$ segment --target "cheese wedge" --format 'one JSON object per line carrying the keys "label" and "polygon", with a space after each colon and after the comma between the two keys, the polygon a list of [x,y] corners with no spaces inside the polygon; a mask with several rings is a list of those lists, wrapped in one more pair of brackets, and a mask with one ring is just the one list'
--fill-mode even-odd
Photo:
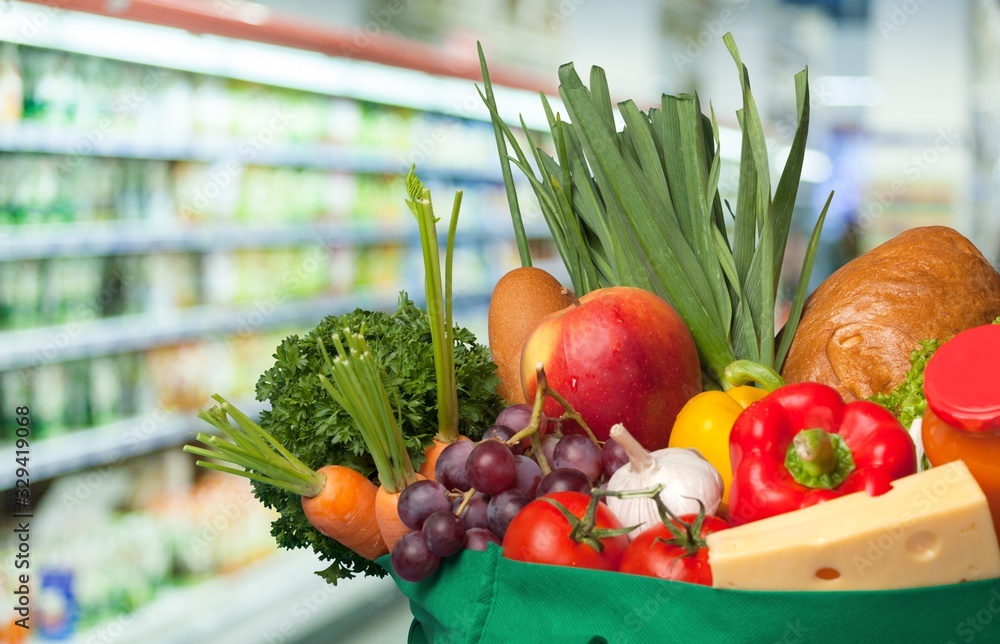
{"label": "cheese wedge", "polygon": [[714,587],[769,590],[834,590],[887,589],[929,586],[1000,577],[1000,550],[985,495],[962,461],[957,461],[894,481],[892,490],[875,498],[862,491],[789,513],[757,521],[709,535],[707,540]]}

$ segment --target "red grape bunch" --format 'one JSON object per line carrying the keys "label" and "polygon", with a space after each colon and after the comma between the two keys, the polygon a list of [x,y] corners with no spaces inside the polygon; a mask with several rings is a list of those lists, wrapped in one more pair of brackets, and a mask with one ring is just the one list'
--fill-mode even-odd
{"label": "red grape bunch", "polygon": [[412,531],[398,541],[391,553],[392,566],[400,577],[411,582],[421,581],[434,573],[442,560],[465,549],[484,551],[490,542],[500,546],[511,520],[533,499],[552,492],[571,490],[589,493],[593,486],[602,484],[628,459],[623,449],[611,439],[600,446],[584,434],[545,434],[547,423],[543,416],[540,429],[545,462],[551,471],[544,475],[537,456],[526,452],[531,447],[528,440],[508,446],[511,438],[531,423],[532,406],[520,404],[504,408],[479,442],[459,441],[451,444],[441,452],[435,467],[435,480],[422,480],[408,486],[400,495],[398,509],[400,518]]}

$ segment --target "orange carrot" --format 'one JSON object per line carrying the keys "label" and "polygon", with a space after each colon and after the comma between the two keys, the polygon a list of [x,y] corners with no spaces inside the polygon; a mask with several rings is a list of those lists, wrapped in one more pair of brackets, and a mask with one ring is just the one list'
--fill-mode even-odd
{"label": "orange carrot", "polygon": [[424,451],[425,461],[419,468],[419,474],[425,478],[435,480],[435,471],[436,463],[442,451],[448,446],[454,442],[461,441],[469,441],[470,439],[463,435],[458,435],[456,440],[448,441],[435,437],[432,444]]}
{"label": "orange carrot", "polygon": [[372,359],[371,349],[362,334],[345,328],[342,335],[333,335],[336,353],[331,360],[323,342],[318,342],[331,378],[319,373],[318,378],[334,400],[351,416],[375,464],[380,484],[375,497],[374,516],[383,539],[390,551],[399,538],[409,530],[399,519],[397,507],[399,495],[406,486],[423,477],[415,472],[382,381],[380,366]]}
{"label": "orange carrot", "polygon": [[[375,498],[375,516],[379,529],[387,547],[391,551],[395,544],[402,536],[411,531],[401,520],[398,513],[398,502],[402,490],[395,492],[390,492],[383,486],[379,486]],[[426,478],[417,473],[416,480],[422,480]]]}
{"label": "orange carrot", "polygon": [[389,552],[389,548],[381,535],[380,527],[376,514],[377,486],[359,473],[345,466],[329,465],[316,470],[325,477],[324,489],[314,496],[302,496],[302,506],[306,517],[312,525],[325,535],[332,538],[371,561]]}
{"label": "orange carrot", "polygon": [[[375,514],[377,487],[363,475],[345,466],[328,465],[314,471],[292,454],[259,425],[220,396],[216,395],[219,406],[200,412],[198,416],[218,429],[231,441],[199,433],[196,438],[209,449],[185,446],[185,451],[241,466],[243,470],[198,460],[196,465],[237,475],[299,494],[305,516],[317,530],[367,559],[374,559],[387,553],[388,549],[381,536]],[[235,428],[229,421],[230,416],[236,423]]]}

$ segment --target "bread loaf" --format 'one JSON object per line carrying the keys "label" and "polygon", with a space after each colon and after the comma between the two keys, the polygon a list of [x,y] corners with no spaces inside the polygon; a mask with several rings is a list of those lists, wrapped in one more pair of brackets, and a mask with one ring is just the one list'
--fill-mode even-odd
{"label": "bread loaf", "polygon": [[809,296],[781,373],[788,382],[815,381],[833,385],[847,400],[864,399],[875,393],[888,392],[903,379],[910,366],[909,356],[923,338],[947,338],[965,329],[993,321],[1000,313],[1000,275],[969,240],[948,227],[935,226],[910,229],[846,264],[830,276]]}

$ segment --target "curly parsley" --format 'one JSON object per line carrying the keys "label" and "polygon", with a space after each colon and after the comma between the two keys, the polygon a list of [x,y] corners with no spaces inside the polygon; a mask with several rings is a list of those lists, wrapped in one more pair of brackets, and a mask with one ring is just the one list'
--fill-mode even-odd
{"label": "curly parsley", "polygon": [[[424,461],[423,452],[438,431],[437,400],[434,354],[428,314],[415,306],[405,292],[401,292],[396,313],[374,312],[359,309],[344,315],[327,317],[303,337],[294,335],[287,338],[276,348],[275,364],[262,375],[256,385],[257,400],[270,402],[271,409],[262,413],[259,424],[313,470],[329,464],[348,465],[375,481],[376,467],[351,419],[320,384],[317,375],[325,369],[317,338],[327,339],[346,328],[365,328],[365,335],[384,373],[384,385],[399,416],[407,450],[416,468]],[[381,567],[326,537],[308,523],[302,511],[299,495],[255,482],[255,496],[282,515],[272,525],[272,534],[281,548],[311,547],[331,566],[317,573],[331,583],[360,574],[383,576]],[[504,406],[496,391],[498,379],[487,347],[478,343],[473,333],[463,328],[455,328],[455,359],[460,433],[478,439]]]}

